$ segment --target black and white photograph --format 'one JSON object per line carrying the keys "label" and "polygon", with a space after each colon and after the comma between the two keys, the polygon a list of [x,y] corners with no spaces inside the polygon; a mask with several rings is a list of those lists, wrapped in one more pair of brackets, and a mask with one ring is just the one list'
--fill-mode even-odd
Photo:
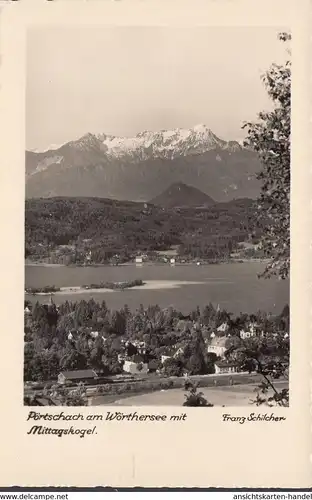
{"label": "black and white photograph", "polygon": [[292,33],[288,26],[95,26],[82,25],[28,25],[26,39],[25,265],[24,326],[24,406],[163,406],[186,407],[245,407],[270,416],[272,407],[289,407],[290,311],[290,162]]}

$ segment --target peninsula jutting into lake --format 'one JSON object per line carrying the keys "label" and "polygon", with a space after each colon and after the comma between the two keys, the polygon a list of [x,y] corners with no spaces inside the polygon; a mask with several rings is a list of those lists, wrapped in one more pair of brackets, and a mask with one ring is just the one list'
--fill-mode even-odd
{"label": "peninsula jutting into lake", "polygon": [[53,286],[46,286],[38,288],[26,288],[24,293],[31,295],[48,295],[62,293],[76,293],[90,291],[88,292],[93,292],[97,290],[101,291],[106,290],[124,290],[128,288],[131,288],[143,286],[145,283],[141,280],[132,280],[134,281],[114,282],[104,282],[96,284],[84,285],[76,287],[63,287],[61,288]]}

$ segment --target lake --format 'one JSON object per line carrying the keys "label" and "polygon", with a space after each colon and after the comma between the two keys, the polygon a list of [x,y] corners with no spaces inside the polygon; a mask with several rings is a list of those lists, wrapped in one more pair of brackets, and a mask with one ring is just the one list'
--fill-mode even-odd
{"label": "lake", "polygon": [[[134,265],[90,267],[63,267],[25,266],[25,287],[42,287],[48,285],[54,285],[58,287],[71,287],[110,281],[114,282],[141,279],[148,285],[137,289],[127,289],[123,291],[98,291],[87,293],[54,295],[53,299],[56,304],[66,301],[88,300],[92,298],[98,301],[105,300],[109,308],[118,309],[127,304],[132,310],[141,305],[157,304],[162,307],[172,306],[186,314],[198,306],[203,307],[210,302],[233,313],[246,312],[251,313],[261,310],[273,313],[280,313],[285,304],[289,302],[289,281],[273,279],[258,279],[257,275],[266,266],[262,263],[249,262],[214,265],[179,265],[173,266],[144,264],[141,268]],[[30,300],[46,303],[50,300],[48,296],[26,296]]]}

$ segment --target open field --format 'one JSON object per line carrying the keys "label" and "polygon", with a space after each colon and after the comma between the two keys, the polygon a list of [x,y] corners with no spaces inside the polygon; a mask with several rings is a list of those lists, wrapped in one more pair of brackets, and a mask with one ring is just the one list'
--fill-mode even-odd
{"label": "open field", "polygon": [[[94,397],[91,404],[94,406],[107,405],[132,406],[183,406],[185,390],[182,388],[175,389],[163,390],[146,393],[138,394],[127,397],[127,395],[103,396]],[[225,406],[230,407],[243,406],[247,406],[251,405],[256,396],[257,384],[242,384],[242,385],[214,387],[200,387],[199,391],[203,393],[208,402],[216,406]],[[276,382],[277,389],[280,390],[287,387],[287,381]]]}
{"label": "open field", "polygon": [[[256,398],[256,385],[246,385],[242,386],[213,388],[200,388],[200,390],[208,401],[216,406],[225,406],[229,407],[234,406],[248,406],[252,404],[252,400]],[[181,406],[184,401],[184,393],[183,389],[171,389],[173,390],[161,391],[148,394],[144,394],[118,400],[113,404],[125,406],[143,406],[147,405],[160,406]],[[278,385],[281,389],[282,383]],[[286,386],[285,382],[283,386]]]}

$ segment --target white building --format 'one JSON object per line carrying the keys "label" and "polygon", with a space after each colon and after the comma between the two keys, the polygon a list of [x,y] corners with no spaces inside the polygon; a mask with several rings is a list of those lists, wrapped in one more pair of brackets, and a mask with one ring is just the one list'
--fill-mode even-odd
{"label": "white building", "polygon": [[173,357],[169,355],[162,355],[161,358],[161,363],[163,364],[167,359],[171,359]]}
{"label": "white building", "polygon": [[239,371],[237,363],[224,361],[220,361],[215,363],[215,373],[218,374],[232,373],[236,373]]}
{"label": "white building", "polygon": [[[148,364],[146,363],[137,363],[133,361],[127,360],[126,359],[123,366],[123,370],[126,372],[133,374],[144,374],[148,373]],[[139,364],[142,368],[141,369],[137,367],[139,367]]]}
{"label": "white building", "polygon": [[241,330],[240,333],[240,338],[244,340],[244,339],[252,337],[251,336],[251,335],[249,331]]}
{"label": "white building", "polygon": [[225,322],[221,324],[217,329],[218,332],[226,332],[228,330],[229,326],[226,322]]}
{"label": "white building", "polygon": [[171,258],[170,261],[170,265],[175,265],[176,261],[174,258]]}
{"label": "white building", "polygon": [[223,357],[225,352],[227,349],[225,345],[227,340],[227,337],[214,337],[211,341],[210,345],[208,345],[207,352],[210,353],[214,353],[218,356]]}
{"label": "white building", "polygon": [[240,331],[240,338],[243,339],[254,337],[256,334],[256,327],[258,326],[253,323],[251,323],[249,324],[249,328],[247,331],[243,330]]}
{"label": "white building", "polygon": [[180,348],[179,347],[175,353],[174,353],[173,357],[176,358],[179,356],[184,354],[184,349],[185,348],[181,347]]}
{"label": "white building", "polygon": [[166,350],[165,354],[161,355],[161,361],[162,365],[167,359],[175,359],[177,358],[184,353],[184,348],[182,347],[180,347],[176,350],[173,349],[173,348]]}
{"label": "white building", "polygon": [[[141,354],[145,354],[146,352],[146,342],[142,341],[134,340],[130,343],[136,348],[138,353]],[[127,343],[126,346],[128,345]]]}
{"label": "white building", "polygon": [[142,264],[143,262],[143,258],[140,256],[141,257],[137,256],[135,260],[136,264]]}

